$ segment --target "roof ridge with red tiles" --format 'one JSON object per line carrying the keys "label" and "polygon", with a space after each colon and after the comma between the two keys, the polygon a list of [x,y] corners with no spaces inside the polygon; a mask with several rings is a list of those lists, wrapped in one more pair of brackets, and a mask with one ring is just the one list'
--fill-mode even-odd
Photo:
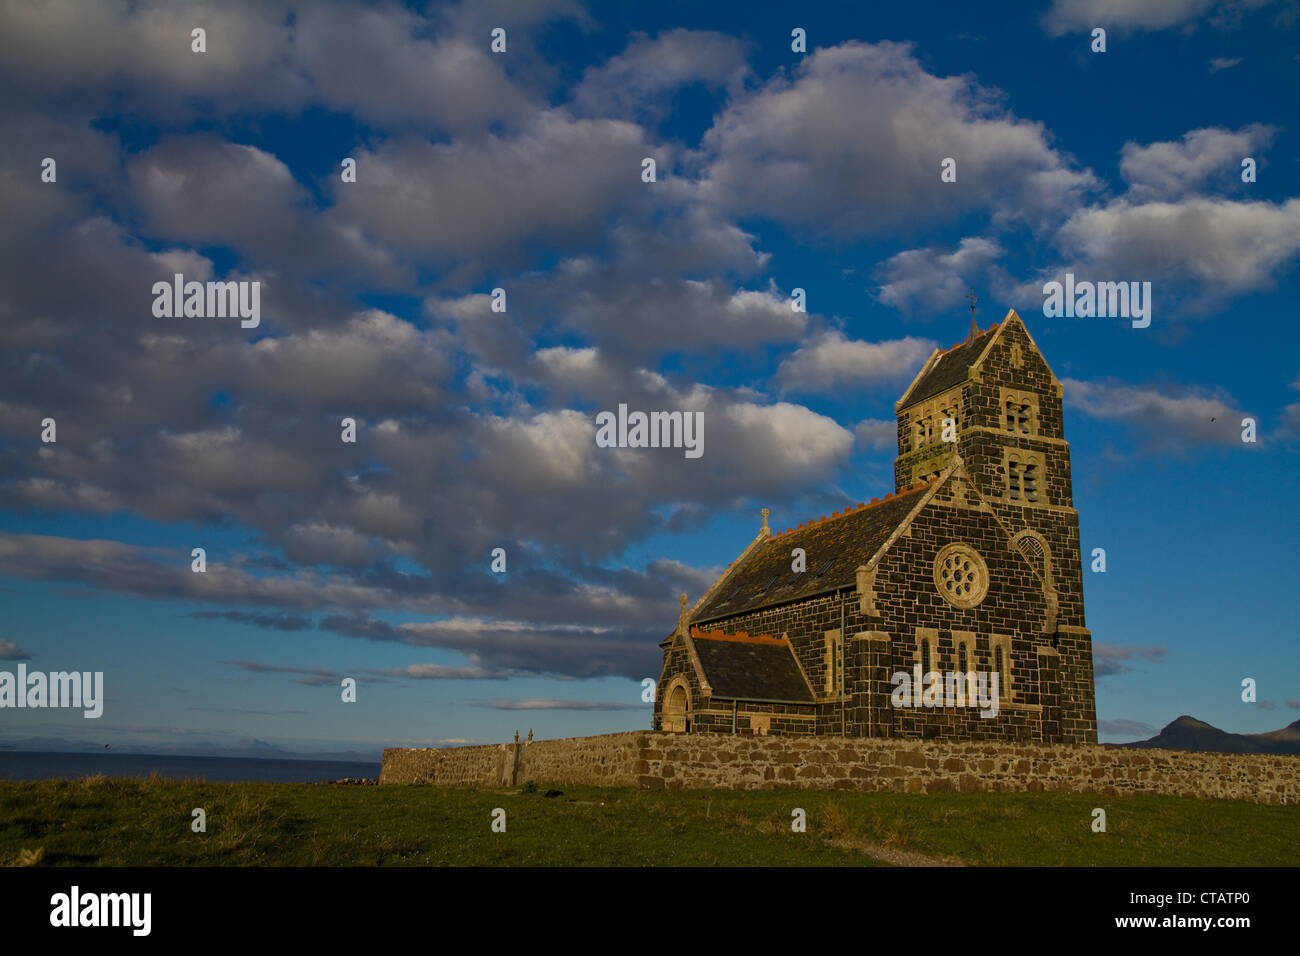
{"label": "roof ridge with red tiles", "polygon": [[720,629],[713,631],[701,631],[697,625],[691,625],[690,632],[692,637],[709,640],[726,641],[741,643],[761,644],[773,646],[788,646],[788,642],[781,638],[775,638],[768,634],[758,635],[750,635],[744,631],[728,634]]}
{"label": "roof ridge with red tiles", "polygon": [[850,515],[859,513],[912,494],[927,487],[937,481],[938,477],[932,477],[924,481],[920,481],[900,492],[888,494],[882,498],[873,498],[870,503],[860,503],[855,507],[849,507],[840,512],[835,512],[828,516],[823,515],[818,520],[812,520],[791,528],[787,528],[784,532],[775,532],[770,535],[771,540],[800,531],[806,530]]}
{"label": "roof ridge with red tiles", "polygon": [[1001,323],[993,323],[989,328],[978,332],[973,340],[964,340],[958,343],[945,350],[941,350],[940,355],[948,354],[966,345],[970,345],[977,341],[984,336],[997,330]]}

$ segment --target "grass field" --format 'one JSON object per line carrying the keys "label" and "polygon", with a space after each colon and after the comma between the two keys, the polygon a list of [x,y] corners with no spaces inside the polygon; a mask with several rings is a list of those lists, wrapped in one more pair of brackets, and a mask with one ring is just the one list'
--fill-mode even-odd
{"label": "grass field", "polygon": [[[80,781],[0,782],[0,862],[9,865],[840,865],[923,865],[940,861],[978,865],[1296,865],[1300,850],[1300,808],[1167,797],[1108,797],[1059,793],[906,795],[810,791],[646,791],[566,787],[559,797],[524,791],[292,784],[226,784],[95,778]],[[1093,807],[1106,809],[1107,833],[1091,830]],[[191,827],[193,808],[205,808],[207,831],[195,834]],[[806,833],[791,832],[793,808],[806,810]],[[491,831],[493,809],[506,810],[506,833]]]}

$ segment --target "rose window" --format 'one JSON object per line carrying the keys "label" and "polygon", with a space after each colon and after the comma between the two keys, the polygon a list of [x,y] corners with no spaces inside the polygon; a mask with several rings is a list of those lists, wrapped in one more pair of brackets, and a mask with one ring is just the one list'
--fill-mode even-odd
{"label": "rose window", "polygon": [[979,604],[988,592],[988,571],[984,561],[974,549],[962,544],[952,544],[942,549],[936,559],[934,575],[937,589],[948,602],[960,608],[970,608]]}

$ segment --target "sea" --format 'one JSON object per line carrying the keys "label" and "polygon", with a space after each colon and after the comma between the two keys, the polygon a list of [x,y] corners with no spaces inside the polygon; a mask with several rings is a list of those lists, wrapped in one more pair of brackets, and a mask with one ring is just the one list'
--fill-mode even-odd
{"label": "sea", "polygon": [[154,775],[169,779],[196,779],[211,782],[321,782],[351,778],[378,778],[380,763],[258,758],[170,755],[0,751],[0,780],[35,780],[61,778],[79,778],[101,774],[110,777],[147,778]]}

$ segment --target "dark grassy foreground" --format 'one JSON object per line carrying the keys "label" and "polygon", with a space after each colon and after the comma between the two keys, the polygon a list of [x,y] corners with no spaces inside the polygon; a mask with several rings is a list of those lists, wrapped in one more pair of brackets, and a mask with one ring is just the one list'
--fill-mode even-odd
{"label": "dark grassy foreground", "polygon": [[[1164,797],[1104,797],[1056,793],[903,795],[810,791],[643,791],[566,787],[558,798],[520,791],[295,784],[218,784],[153,780],[98,779],[0,783],[0,863],[19,865],[879,865],[883,859],[922,863],[925,857],[988,865],[1296,865],[1300,843],[1300,808]],[[791,833],[791,811],[798,806],[807,811],[807,833]],[[191,832],[191,810],[206,808],[207,833]],[[507,833],[491,832],[491,814],[499,806],[507,813]],[[1092,809],[1105,808],[1108,833],[1091,832]]]}

